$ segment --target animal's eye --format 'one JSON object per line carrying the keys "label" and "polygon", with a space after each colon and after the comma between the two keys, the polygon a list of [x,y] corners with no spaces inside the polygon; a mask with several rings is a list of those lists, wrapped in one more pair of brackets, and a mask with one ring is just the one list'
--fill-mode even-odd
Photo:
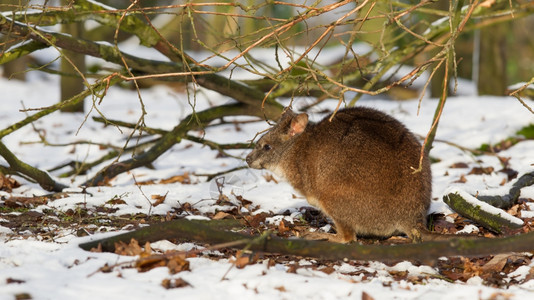
{"label": "animal's eye", "polygon": [[263,147],[264,150],[268,151],[272,149],[271,145],[267,144],[266,143]]}

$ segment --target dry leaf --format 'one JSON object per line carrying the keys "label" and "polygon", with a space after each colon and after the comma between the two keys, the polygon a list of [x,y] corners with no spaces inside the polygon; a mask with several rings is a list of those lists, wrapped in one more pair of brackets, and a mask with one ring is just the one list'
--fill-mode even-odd
{"label": "dry leaf", "polygon": [[332,266],[326,266],[326,267],[319,269],[318,270],[324,273],[329,275],[335,272],[335,268]]}
{"label": "dry leaf", "polygon": [[515,170],[508,168],[504,168],[502,169],[497,172],[503,173],[507,175],[507,180],[510,181],[516,178],[518,178],[517,177],[519,173]]}
{"label": "dry leaf", "polygon": [[102,253],[102,245],[100,242],[96,248],[92,248],[91,247],[90,252]]}
{"label": "dry leaf", "polygon": [[242,269],[243,268],[251,262],[250,257],[246,255],[242,255],[242,256],[237,257],[235,261],[235,265],[238,269]]}
{"label": "dry leaf", "polygon": [[485,272],[501,272],[506,264],[510,255],[511,254],[500,254],[496,255],[481,268]]}
{"label": "dry leaf", "polygon": [[0,174],[0,190],[5,191],[9,193],[11,193],[13,188],[15,188],[20,187],[20,183],[18,182],[14,179],[10,177]]}
{"label": "dry leaf", "polygon": [[163,195],[151,195],[151,199],[156,200],[153,204],[154,208],[155,207],[161,204],[165,201],[167,194]]}
{"label": "dry leaf", "polygon": [[468,164],[461,162],[457,163],[455,163],[448,167],[451,168],[468,168]]}
{"label": "dry leaf", "polygon": [[275,288],[275,289],[281,292],[287,292],[286,288],[283,286],[278,286],[276,287]]}
{"label": "dry leaf", "polygon": [[300,268],[300,264],[299,266],[298,262],[296,262],[294,263],[289,265],[287,271],[285,272],[290,273],[296,274],[297,269]]}
{"label": "dry leaf", "polygon": [[236,258],[234,262],[235,266],[239,269],[241,269],[248,265],[256,263],[259,258],[259,255],[257,254],[250,253],[246,253],[242,251],[238,251],[236,254]]}
{"label": "dry leaf", "polygon": [[156,254],[157,255],[153,255],[146,257],[140,258],[135,262],[135,266],[138,271],[141,272],[145,272],[153,269],[158,267],[162,267],[167,265],[167,262],[164,256]]}
{"label": "dry leaf", "polygon": [[185,259],[185,255],[174,255],[168,259],[167,268],[168,266],[169,271],[171,274],[175,274],[184,271],[188,271],[190,270],[190,266],[189,261]]}
{"label": "dry leaf", "polygon": [[186,260],[186,255],[180,251],[176,253],[172,252],[171,253],[161,254],[155,254],[146,256],[142,256],[136,261],[135,266],[140,272],[145,272],[155,268],[160,267],[167,266],[171,274],[175,274],[182,271],[186,271],[190,270],[189,265],[189,261]]}
{"label": "dry leaf", "polygon": [[21,207],[28,208],[41,205],[46,204],[48,203],[48,199],[45,197],[40,196],[37,196],[33,197],[11,197],[4,200],[4,205],[11,208],[17,208]]}
{"label": "dry leaf", "polygon": [[470,259],[462,257],[463,265],[463,275],[465,279],[468,279],[472,277],[481,275],[484,272],[481,266],[476,263],[472,262]]}
{"label": "dry leaf", "polygon": [[364,291],[362,291],[362,295],[361,299],[364,300],[374,300],[374,298]]}
{"label": "dry leaf", "polygon": [[287,220],[282,219],[279,224],[278,227],[278,232],[283,234],[284,233],[290,230],[289,226],[286,225]]}
{"label": "dry leaf", "polygon": [[127,202],[122,199],[118,197],[115,197],[105,203],[107,204],[114,205],[125,204],[127,204],[125,203]]}
{"label": "dry leaf", "polygon": [[10,277],[6,279],[6,284],[11,284],[15,283],[16,284],[21,284],[26,282],[24,280],[16,279]]}
{"label": "dry leaf", "polygon": [[[244,198],[240,195],[234,195],[235,196],[237,200],[241,202],[241,205],[247,209],[249,209],[250,206],[253,202]],[[232,193],[233,194],[233,190]]]}
{"label": "dry leaf", "polygon": [[456,181],[453,182],[455,183],[466,183],[467,181],[468,180],[464,177],[466,176],[462,174],[460,177],[461,178]]}
{"label": "dry leaf", "polygon": [[115,253],[120,255],[133,256],[139,255],[144,252],[143,251],[143,250],[138,243],[138,241],[132,238],[129,244],[127,244],[121,241],[115,243]]}
{"label": "dry leaf", "polygon": [[224,219],[232,215],[229,215],[231,214],[221,211],[218,212],[214,215],[212,219],[215,220],[219,220]]}
{"label": "dry leaf", "polygon": [[513,205],[510,209],[507,210],[507,214],[508,213],[514,216],[519,216],[519,210],[520,206],[519,204],[515,204],[517,205]]}
{"label": "dry leaf", "polygon": [[524,282],[526,282],[530,280],[534,280],[534,267],[531,267],[528,274],[526,276],[524,280]]}
{"label": "dry leaf", "polygon": [[251,227],[256,228],[262,224],[263,223],[265,223],[265,219],[271,215],[267,213],[258,213],[260,214],[245,216],[245,218],[246,220]]}
{"label": "dry leaf", "polygon": [[114,267],[114,266],[111,265],[111,266],[106,263],[105,265],[100,268],[99,269],[100,272],[105,273],[109,273],[113,271]]}
{"label": "dry leaf", "polygon": [[191,184],[191,180],[188,172],[186,172],[182,175],[178,175],[165,179],[160,180],[159,183],[160,184],[169,184],[178,182],[184,184]]}
{"label": "dry leaf", "polygon": [[491,167],[484,167],[486,168],[479,167],[475,167],[467,174],[470,175],[480,175],[484,174],[488,175],[492,173],[494,170],[494,168],[490,166]]}
{"label": "dry leaf", "polygon": [[162,286],[167,289],[176,288],[180,288],[184,287],[191,286],[189,283],[181,278],[176,278],[178,279],[166,279],[162,280]]}

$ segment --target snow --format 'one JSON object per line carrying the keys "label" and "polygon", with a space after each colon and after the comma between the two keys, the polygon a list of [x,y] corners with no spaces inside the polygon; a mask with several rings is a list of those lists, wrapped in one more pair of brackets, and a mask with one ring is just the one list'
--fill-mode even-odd
{"label": "snow", "polygon": [[[25,235],[16,234],[6,226],[6,219],[0,219],[0,299],[13,299],[16,294],[28,293],[35,299],[179,299],[340,299],[359,298],[364,292],[375,299],[457,299],[490,298],[496,295],[505,295],[511,299],[528,299],[534,296],[534,280],[502,289],[486,286],[480,277],[473,277],[465,283],[444,281],[434,267],[403,262],[390,266],[376,262],[361,265],[339,262],[330,274],[308,267],[310,260],[301,260],[295,274],[287,272],[289,266],[284,264],[268,265],[266,260],[237,270],[227,258],[215,259],[203,256],[188,258],[191,270],[172,275],[163,266],[141,274],[134,268],[113,268],[111,272],[98,271],[105,265],[128,264],[134,262],[136,258],[107,253],[91,253],[78,248],[78,244],[127,231],[127,227],[118,232],[103,224],[97,226],[94,235],[79,238],[72,230],[42,226],[54,234],[52,239],[28,231]],[[200,213],[187,218],[207,218],[203,214],[225,208],[214,204],[213,193],[218,193],[216,184],[194,174],[214,173],[244,165],[243,161],[231,157],[216,158],[217,152],[184,140],[154,162],[154,169],[140,168],[121,175],[111,181],[112,186],[87,188],[88,194],[74,193],[35,208],[36,212],[47,210],[63,212],[80,208],[112,207],[118,209],[108,214],[118,216],[130,214],[164,215],[187,202]],[[513,181],[501,185],[507,175],[497,172],[503,167],[497,157],[488,155],[476,156],[441,141],[451,142],[468,148],[478,148],[482,143],[493,144],[515,134],[520,128],[534,122],[534,117],[512,97],[478,97],[464,95],[450,98],[446,105],[431,155],[441,161],[433,164],[433,195],[432,212],[452,213],[441,199],[451,185],[460,185],[465,194],[498,194],[509,189]],[[3,142],[22,160],[39,168],[48,169],[71,160],[94,160],[106,152],[97,146],[86,145],[47,147],[35,142],[40,140],[37,130],[44,135],[49,143],[64,143],[83,140],[122,146],[131,131],[97,123],[81,114],[65,114],[57,112],[34,123],[35,129],[27,126],[3,138]],[[268,211],[278,214],[289,211],[289,215],[278,215],[266,220],[276,224],[283,219],[292,222],[300,216],[299,209],[309,204],[286,183],[269,181],[264,177],[266,171],[244,169],[231,174],[223,191],[232,202],[236,200],[232,193],[243,196],[260,209],[254,212]],[[0,128],[4,128],[27,117],[18,109],[43,107],[53,104],[58,97],[58,78],[30,73],[28,83],[0,79],[4,103],[0,108]],[[147,126],[169,130],[192,111],[188,96],[168,87],[157,86],[140,92],[148,113],[144,118]],[[418,115],[418,101],[359,100],[358,104],[378,108],[398,118],[417,134],[426,135],[437,103],[436,99],[424,99]],[[135,91],[112,88],[97,108],[108,118],[134,123],[142,117],[139,99]],[[233,123],[206,129],[205,138],[221,142],[246,142],[268,125],[264,122],[239,125],[239,132]],[[534,141],[525,141],[499,153],[509,159],[509,167],[523,173],[534,170]],[[202,90],[196,94],[196,110],[230,101],[210,91]],[[0,191],[0,197],[42,195],[47,193],[38,186],[18,178],[24,184],[10,193]],[[193,184],[172,183],[135,186],[133,182],[173,177],[188,172]],[[92,176],[104,163],[85,175],[56,179],[69,186],[71,191],[81,191],[77,186]],[[151,245],[159,251],[196,249],[200,246],[189,243],[174,245],[166,240]],[[161,285],[161,280],[181,278],[192,286],[165,290]],[[477,175],[467,174],[470,169],[481,166],[495,168],[491,174]],[[532,264],[518,268],[513,274],[517,279],[525,278],[534,266]],[[335,108],[337,101],[324,101],[315,111]],[[166,195],[164,203],[155,207],[150,195]],[[407,272],[407,279],[397,280],[390,275],[390,271]],[[534,198],[534,187],[522,189],[521,197]],[[529,203],[531,209],[520,212],[523,218],[533,216],[534,207]],[[231,154],[244,158],[248,151],[232,150]],[[453,163],[465,162],[469,168],[450,168]],[[108,204],[109,200],[118,197],[126,204]],[[408,279],[423,275],[422,283],[415,283]],[[312,113],[310,118],[317,121],[323,114]],[[467,183],[455,184],[463,175]],[[8,279],[20,279],[20,283],[7,283]],[[370,272],[374,276],[364,276],[362,272]],[[50,173],[56,177],[62,170]],[[122,159],[130,158],[130,154],[124,154]],[[129,145],[138,142],[134,137]],[[93,109],[91,116],[99,115]],[[88,110],[93,103],[87,101]]]}

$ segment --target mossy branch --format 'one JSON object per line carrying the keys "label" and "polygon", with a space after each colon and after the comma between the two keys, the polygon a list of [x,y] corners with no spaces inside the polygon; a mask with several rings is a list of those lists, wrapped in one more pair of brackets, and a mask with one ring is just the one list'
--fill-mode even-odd
{"label": "mossy branch", "polygon": [[[384,245],[341,244],[323,241],[315,241],[300,239],[287,239],[271,236],[260,243],[254,243],[258,237],[224,230],[229,227],[242,228],[244,224],[234,221],[222,227],[220,222],[208,221],[197,221],[181,219],[168,222],[155,224],[138,230],[103,239],[80,244],[81,248],[85,250],[96,249],[100,243],[103,251],[113,251],[116,243],[120,241],[128,243],[131,239],[135,239],[141,244],[165,239],[169,240],[188,241],[204,244],[218,244],[241,240],[248,241],[250,246],[249,250],[285,255],[293,255],[319,259],[338,260],[356,260],[395,261],[401,260],[420,261],[429,263],[443,256],[482,256],[501,253],[534,251],[534,232],[516,236],[492,239],[464,239],[454,237],[446,241],[427,242],[418,244]],[[232,247],[240,249],[239,245]]]}
{"label": "mossy branch", "polygon": [[57,182],[52,179],[47,173],[29,165],[25,163],[20,160],[0,141],[0,155],[6,160],[9,165],[8,170],[18,173],[22,174],[34,180],[44,189],[48,191],[61,191],[68,186]]}
{"label": "mossy branch", "polygon": [[20,45],[13,47],[6,51],[3,51],[0,56],[0,65],[5,64],[29,54],[37,50],[43,49],[49,47],[41,42],[31,41],[29,42],[20,44]]}
{"label": "mossy branch", "polygon": [[515,223],[508,218],[501,215],[507,213],[503,211],[498,213],[491,210],[484,209],[483,207],[485,203],[481,202],[477,203],[476,198],[470,201],[464,196],[458,193],[450,193],[443,196],[443,201],[456,212],[465,217],[481,225],[486,228],[498,233],[505,232],[509,230],[521,228],[523,224]]}

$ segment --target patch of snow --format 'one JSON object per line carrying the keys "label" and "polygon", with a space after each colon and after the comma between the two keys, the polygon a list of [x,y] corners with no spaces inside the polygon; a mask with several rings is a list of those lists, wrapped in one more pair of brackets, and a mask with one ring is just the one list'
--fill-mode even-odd
{"label": "patch of snow", "polygon": [[462,229],[456,232],[456,234],[463,234],[478,233],[479,231],[478,227],[472,224],[468,224]]}

